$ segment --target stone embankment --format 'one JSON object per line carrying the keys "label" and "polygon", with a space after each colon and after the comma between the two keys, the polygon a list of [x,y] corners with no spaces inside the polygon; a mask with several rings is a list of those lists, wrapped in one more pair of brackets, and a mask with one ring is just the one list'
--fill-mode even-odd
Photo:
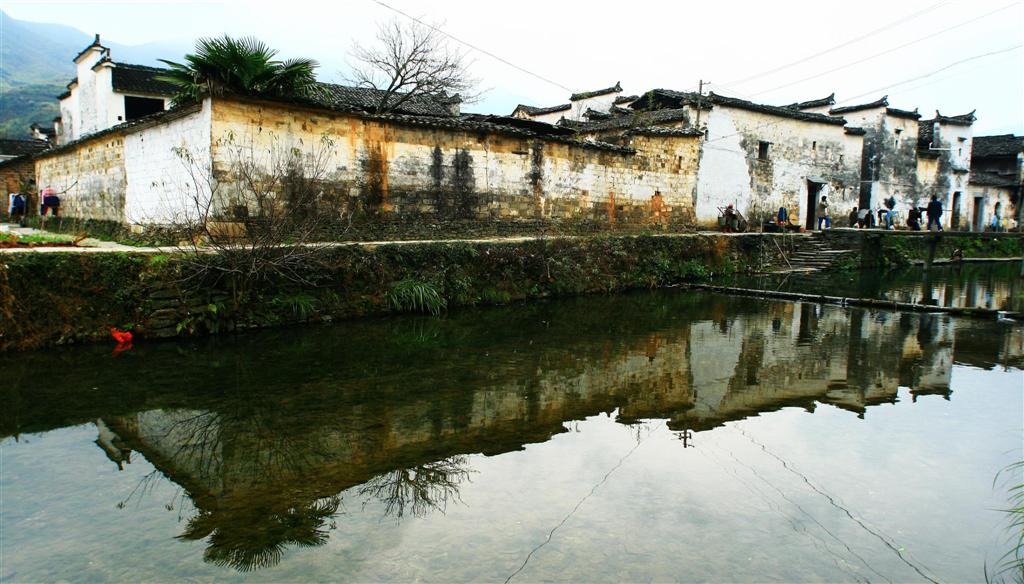
{"label": "stone embankment", "polygon": [[265,271],[244,277],[219,254],[192,255],[153,249],[101,253],[30,250],[0,253],[0,350],[21,350],[53,345],[109,339],[111,327],[132,330],[137,338],[167,338],[403,312],[436,312],[458,306],[490,305],[565,296],[613,292],[708,281],[719,275],[794,270],[793,258],[821,255],[824,247],[830,250],[828,267],[846,269],[904,264],[921,259],[944,257],[948,249],[960,249],[967,258],[1024,256],[1020,234],[919,234],[836,231],[822,235],[744,234],[691,234],[538,238],[527,237],[480,240],[334,244],[290,267],[290,276]]}

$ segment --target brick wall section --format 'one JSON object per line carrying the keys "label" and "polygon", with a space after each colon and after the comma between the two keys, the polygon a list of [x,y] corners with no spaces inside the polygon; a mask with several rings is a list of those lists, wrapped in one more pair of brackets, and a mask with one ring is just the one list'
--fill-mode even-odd
{"label": "brick wall section", "polygon": [[[0,164],[0,181],[2,181],[0,196],[2,204],[2,212],[6,217],[7,203],[7,195],[10,193],[20,192],[22,189],[22,184],[27,183],[34,178],[34,163],[30,158],[24,157],[19,157]],[[25,192],[26,197],[32,194]]]}
{"label": "brick wall section", "polygon": [[124,215],[126,180],[124,162],[124,136],[120,134],[107,134],[96,138],[84,141],[73,148],[37,159],[36,167],[37,183],[39,189],[50,187],[62,193],[62,213],[67,216],[85,219],[119,221],[124,221]]}
{"label": "brick wall section", "polygon": [[697,138],[683,137],[636,138],[636,154],[528,138],[500,133],[416,127],[344,114],[264,102],[217,99],[212,106],[213,165],[221,185],[220,202],[225,208],[234,204],[230,168],[239,144],[266,157],[295,147],[309,155],[325,135],[333,141],[329,156],[328,191],[336,197],[338,215],[361,215],[383,220],[427,221],[457,219],[493,222],[556,221],[596,221],[606,225],[692,225],[696,173],[679,172],[696,166]]}

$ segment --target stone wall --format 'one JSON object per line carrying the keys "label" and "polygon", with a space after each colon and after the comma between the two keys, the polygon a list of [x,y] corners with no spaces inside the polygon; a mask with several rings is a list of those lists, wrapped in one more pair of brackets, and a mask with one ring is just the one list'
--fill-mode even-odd
{"label": "stone wall", "polygon": [[8,193],[22,192],[26,196],[31,196],[33,193],[23,192],[25,184],[34,179],[34,163],[28,156],[7,160],[0,164],[0,186],[3,190],[0,193],[0,199],[2,199],[2,212],[6,217],[7,207],[7,197]]}
{"label": "stone wall", "polygon": [[50,187],[61,193],[63,216],[84,221],[104,221],[120,223],[166,223],[188,211],[193,176],[174,148],[179,147],[190,149],[195,145],[206,154],[200,161],[199,169],[209,166],[209,107],[195,105],[164,114],[158,118],[107,130],[43,153],[36,157],[35,170],[38,189]]}
{"label": "stone wall", "polygon": [[357,218],[380,222],[399,222],[460,220],[478,222],[592,222],[608,227],[624,225],[684,225],[692,222],[694,177],[684,171],[695,166],[696,139],[685,137],[636,139],[636,154],[624,149],[530,137],[485,126],[439,127],[432,122],[401,118],[381,119],[266,102],[218,99],[212,103],[213,166],[219,182],[222,208],[226,209],[240,202],[230,168],[238,163],[239,152],[255,152],[261,165],[270,168],[281,154],[296,148],[308,160],[321,153],[327,156],[325,188],[337,202],[333,211],[341,218]]}
{"label": "stone wall", "polygon": [[126,183],[124,160],[124,134],[112,133],[81,141],[55,153],[38,157],[36,163],[36,178],[39,189],[50,187],[61,193],[62,214],[74,218],[123,222],[125,218],[124,214]]}
{"label": "stone wall", "polygon": [[209,281],[194,271],[196,259],[171,255],[133,254],[34,253],[0,254],[0,351],[97,340],[110,340],[109,327],[132,328],[137,337],[155,338],[218,333],[302,322],[315,322],[410,310],[392,301],[403,283],[416,282],[433,289],[449,308],[658,287],[728,273],[751,271],[760,268],[764,250],[776,248],[764,238],[783,240],[786,236],[670,234],[658,236],[625,236],[578,238],[547,238],[524,241],[483,243],[455,243],[437,242],[329,248],[305,258],[306,263],[295,267],[308,284],[275,277],[237,283],[213,276],[227,259],[217,255],[203,256],[202,262],[212,262]]}

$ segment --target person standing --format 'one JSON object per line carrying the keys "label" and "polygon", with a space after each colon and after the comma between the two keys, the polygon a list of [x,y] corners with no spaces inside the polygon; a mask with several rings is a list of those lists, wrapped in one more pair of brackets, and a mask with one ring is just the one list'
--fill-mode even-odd
{"label": "person standing", "polygon": [[921,230],[920,222],[921,224],[921,212],[919,208],[915,204],[910,210],[908,215],[907,224],[912,230],[917,231]]}
{"label": "person standing", "polygon": [[829,207],[826,196],[822,196],[820,201],[817,206],[816,210],[817,226],[818,231],[822,230],[823,222],[826,229],[830,228],[830,224]]}
{"label": "person standing", "polygon": [[848,217],[849,226],[852,228],[856,228],[858,224],[858,211],[857,207],[853,207]]}
{"label": "person standing", "polygon": [[1002,208],[1001,201],[997,201],[994,207],[994,212],[992,221],[991,226],[992,230],[997,232],[1002,231]]}
{"label": "person standing", "polygon": [[60,216],[60,208],[61,202],[60,198],[52,188],[48,187],[42,190],[42,211],[41,213],[44,218],[49,210],[55,218]]}
{"label": "person standing", "polygon": [[9,201],[9,216],[11,222],[23,227],[25,224],[25,215],[27,203],[25,197],[21,194],[17,192],[10,194]]}
{"label": "person standing", "polygon": [[938,231],[943,231],[941,223],[943,208],[936,195],[932,195],[931,200],[926,209],[926,214],[928,219],[927,228],[928,232],[932,230],[932,226],[934,223]]}

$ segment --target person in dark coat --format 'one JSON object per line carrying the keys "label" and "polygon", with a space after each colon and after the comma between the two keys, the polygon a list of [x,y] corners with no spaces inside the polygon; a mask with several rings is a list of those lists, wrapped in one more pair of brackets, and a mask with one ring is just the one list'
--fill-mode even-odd
{"label": "person in dark coat", "polygon": [[928,219],[927,228],[928,232],[932,230],[932,225],[934,224],[938,231],[943,231],[941,220],[943,212],[943,208],[936,195],[932,195],[931,200],[926,209],[926,214]]}
{"label": "person in dark coat", "polygon": [[920,209],[916,206],[913,206],[909,212],[908,217],[907,224],[912,230],[917,231],[921,231],[921,218],[922,214]]}

